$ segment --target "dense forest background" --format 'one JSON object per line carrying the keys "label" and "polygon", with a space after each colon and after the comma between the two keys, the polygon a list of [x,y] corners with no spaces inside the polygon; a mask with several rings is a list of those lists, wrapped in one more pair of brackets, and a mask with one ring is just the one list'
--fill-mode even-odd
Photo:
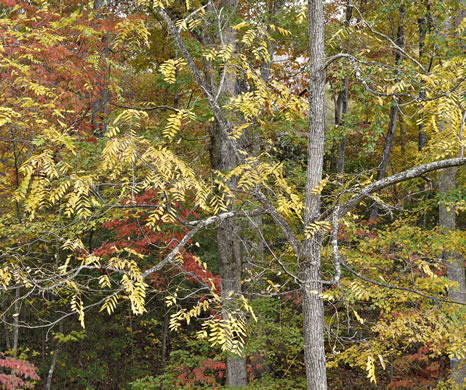
{"label": "dense forest background", "polygon": [[465,3],[461,0],[289,0],[100,0],[90,1],[0,0],[0,388],[91,389],[377,389],[463,389],[466,374],[465,315],[465,162]]}

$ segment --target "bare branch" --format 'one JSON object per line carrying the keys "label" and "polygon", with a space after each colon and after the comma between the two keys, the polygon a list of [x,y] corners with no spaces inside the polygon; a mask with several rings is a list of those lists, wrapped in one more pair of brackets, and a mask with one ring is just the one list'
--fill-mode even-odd
{"label": "bare branch", "polygon": [[142,278],[145,279],[151,274],[158,271],[168,264],[173,262],[173,261],[176,256],[180,251],[197,232],[201,229],[211,224],[215,223],[220,222],[226,219],[238,216],[257,215],[259,215],[254,213],[261,212],[257,210],[251,213],[243,212],[234,212],[236,211],[227,212],[213,216],[201,221],[196,221],[189,223],[195,227],[191,231],[187,233],[174,249],[160,262],[154,266],[148,269],[142,274]]}
{"label": "bare branch", "polygon": [[257,189],[254,194],[255,196],[262,205],[267,213],[270,215],[285,236],[292,247],[296,255],[298,256],[300,252],[300,244],[294,233],[289,225],[285,219],[270,202],[261,191]]}
{"label": "bare branch", "polygon": [[163,110],[168,110],[176,112],[180,110],[173,107],[166,105],[162,105],[151,107],[137,107],[122,105],[110,102],[110,104],[119,108],[134,110],[139,111],[144,111]]}
{"label": "bare branch", "polygon": [[398,290],[410,292],[415,294],[426,298],[431,299],[436,302],[441,302],[454,304],[461,305],[466,305],[466,303],[461,302],[452,300],[445,299],[429,295],[413,289],[405,287],[391,285],[373,280],[364,276],[359,273],[355,271],[342,261],[341,263],[342,267],[354,275],[363,280],[367,282],[381,287]]}
{"label": "bare branch", "polygon": [[362,201],[366,197],[375,192],[392,185],[415,178],[420,177],[426,173],[450,167],[461,166],[466,164],[466,158],[461,158],[448,159],[420,165],[391,176],[377,181],[367,186],[360,191],[349,200],[340,206],[339,218],[343,217],[346,213]]}
{"label": "bare branch", "polygon": [[353,4],[350,5],[355,9],[365,26],[374,34],[386,40],[391,44],[394,49],[414,63],[425,73],[427,73],[427,71],[423,65],[417,60],[409,54],[401,47],[389,37],[386,35],[374,29],[364,18],[358,7]]}
{"label": "bare branch", "polygon": [[184,44],[178,31],[174,23],[164,9],[160,7],[155,7],[155,9],[161,16],[167,24],[169,30],[189,67],[196,82],[207,99],[210,107],[212,110],[216,119],[219,123],[224,131],[228,132],[229,128],[231,127],[227,120],[224,116],[214,97],[208,87],[200,71],[196,65],[191,55]]}

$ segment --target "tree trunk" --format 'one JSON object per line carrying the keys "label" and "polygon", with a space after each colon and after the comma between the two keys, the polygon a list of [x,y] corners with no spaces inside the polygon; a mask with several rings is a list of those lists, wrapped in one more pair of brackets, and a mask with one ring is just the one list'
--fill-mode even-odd
{"label": "tree trunk", "polygon": [[[226,219],[218,228],[217,233],[217,237],[220,265],[220,270],[222,294],[222,299],[224,307],[224,319],[228,320],[230,317],[229,309],[231,305],[234,307],[234,301],[238,298],[241,293],[241,268],[242,264],[241,251],[241,242],[239,238],[238,228],[233,219]],[[246,356],[237,356],[228,354],[227,358],[226,371],[226,377],[227,385],[238,387],[247,386],[248,382],[248,378]]]}
{"label": "tree trunk", "polygon": [[[221,279],[222,301],[224,308],[223,316],[225,320],[231,319],[230,308],[234,306],[236,301],[242,293],[241,284],[242,267],[241,244],[239,229],[234,219],[226,219],[219,224],[217,232],[217,240],[219,259],[219,270]],[[219,122],[212,125],[211,138],[211,147],[210,152],[212,169],[227,172],[235,168],[238,163],[235,151],[230,141],[225,138],[225,132],[221,131]],[[248,386],[247,357],[228,354],[226,362],[226,384],[235,387]],[[236,77],[227,74],[223,87],[223,93],[227,98],[238,94]],[[236,39],[236,31],[227,27],[224,31],[223,45],[235,45]],[[222,0],[219,6],[228,12],[235,8],[237,0]],[[231,180],[227,185],[233,190],[236,186],[236,180]]]}
{"label": "tree trunk", "polygon": [[[52,385],[53,374],[56,366],[56,364],[60,350],[60,341],[57,341],[57,345],[53,355],[52,361],[49,369],[46,386],[45,388],[46,390],[50,390]],[[60,322],[59,327],[60,334],[61,333],[63,333],[63,322]]]}
{"label": "tree trunk", "polygon": [[[458,288],[448,290],[449,297],[453,300],[466,303],[466,285],[464,263],[462,256],[458,252],[444,251],[443,257],[447,264],[447,275],[450,280],[458,283]],[[456,212],[455,207],[448,208],[442,201],[439,205],[439,225],[441,230],[447,233],[456,229]],[[461,389],[466,378],[466,364],[465,359],[461,359],[455,357],[450,358],[451,376],[455,384]],[[456,186],[456,178],[457,168],[453,167],[441,171],[440,182],[440,193],[446,197]]]}
{"label": "tree trunk", "polygon": [[[93,132],[96,136],[101,137],[106,133],[107,129],[108,108],[109,94],[108,86],[110,79],[110,66],[108,63],[110,48],[110,36],[108,30],[105,37],[105,46],[104,53],[106,72],[101,78],[101,84],[99,88],[98,96],[92,107],[91,116],[91,124]],[[94,0],[94,8],[97,12],[97,18],[100,19],[103,17],[103,8],[105,5],[105,0]]]}
{"label": "tree trunk", "polygon": [[[241,242],[237,225],[234,219],[226,219],[219,224],[217,231],[217,241],[219,260],[219,271],[221,279],[222,300],[224,308],[224,319],[227,320],[230,318],[229,308],[234,306],[234,301],[238,298],[241,293],[241,272],[242,268],[241,247]],[[215,131],[218,124],[214,124],[213,128],[211,142],[211,165],[212,169],[219,170],[226,172],[234,168],[237,164],[234,151],[233,151],[229,142],[222,135],[220,131]],[[227,355],[226,376],[227,385],[238,387],[247,386],[248,380],[246,357],[241,356]],[[236,185],[233,181],[228,183],[229,187],[234,189]]]}
{"label": "tree trunk", "polygon": [[18,287],[14,290],[16,290],[14,307],[13,330],[13,352],[14,356],[17,356],[18,349],[19,331],[19,321],[21,305],[20,299],[21,295],[20,287]]}
{"label": "tree trunk", "polygon": [[[455,300],[466,302],[466,286],[464,262],[460,253],[456,252],[445,251],[443,256],[447,263],[447,272],[448,278],[458,284],[458,289],[449,289],[449,296]],[[439,225],[440,229],[446,232],[456,230],[456,211],[454,205],[447,209],[447,205],[442,202],[439,205]],[[466,379],[466,359],[450,357],[451,374],[451,378],[454,382],[457,389],[464,389],[464,383]],[[456,181],[457,167],[442,170],[440,177],[440,181],[439,185],[440,195],[448,196],[456,187]],[[457,33],[457,28],[461,23],[466,15],[465,6],[465,0],[459,1],[462,6],[459,11],[447,16],[445,23],[444,33],[446,38],[451,33],[454,37]]]}
{"label": "tree trunk", "polygon": [[[336,101],[335,108],[335,126],[341,126],[345,117],[347,113],[348,107],[348,76],[345,76],[343,83],[343,89],[339,93]],[[345,153],[346,143],[346,135],[343,136],[337,146],[337,153],[335,165],[334,170],[339,174],[343,174],[344,172]],[[353,12],[353,8],[349,0],[347,0],[346,4],[345,13],[345,26],[349,27]],[[350,52],[348,44],[344,44],[343,52]]]}
{"label": "tree trunk", "polygon": [[[343,90],[339,92],[337,101],[338,109],[338,115],[336,110],[335,117],[335,124],[338,126],[342,126],[344,118],[347,113],[348,101],[348,77],[346,76],[344,80],[344,85]],[[344,135],[340,141],[338,145],[338,155],[336,165],[336,170],[338,174],[344,173],[345,152],[346,142],[346,136]]]}
{"label": "tree trunk", "polygon": [[10,331],[7,324],[5,323],[4,322],[5,335],[6,349],[9,350],[11,349],[10,336]]}
{"label": "tree trunk", "polygon": [[[162,7],[155,6],[155,9],[165,21],[171,34],[175,40],[177,46],[187,63],[196,82],[207,99],[208,103],[214,114],[216,121],[211,128],[211,142],[210,149],[211,167],[215,170],[227,172],[236,167],[238,163],[235,148],[227,136],[233,126],[224,115],[218,100],[225,96],[237,95],[237,79],[225,72],[225,78],[218,87],[223,86],[222,91],[217,91],[215,83],[211,82],[214,78],[204,77],[191,56],[182,39],[174,23]],[[219,225],[217,235],[223,303],[223,318],[228,320],[232,312],[227,309],[235,304],[235,300],[241,293],[241,241],[238,235],[238,229],[235,222],[223,220]],[[220,31],[223,36],[220,40],[225,47],[230,44],[234,45],[236,40],[236,33],[234,29],[226,27],[224,19],[228,14],[236,9],[238,0],[220,0],[217,6],[213,2],[209,2],[209,8],[214,18],[214,23],[219,23],[223,21]],[[247,385],[247,374],[246,357],[227,356],[227,385],[238,387]],[[232,180],[228,184],[233,191],[236,185],[236,181]],[[219,26],[215,26],[216,32]],[[226,63],[227,67],[232,65]]]}
{"label": "tree trunk", "polygon": [[[377,180],[382,180],[385,176],[386,170],[390,156],[396,129],[399,99],[394,97],[391,104],[389,122],[388,130],[386,138],[381,162],[378,168]],[[403,49],[404,44],[404,24],[406,13],[404,1],[399,6],[399,19],[396,40],[397,45]],[[377,205],[374,203],[371,209],[370,218],[371,221],[377,217]],[[396,51],[395,58],[395,65],[397,68],[401,64],[402,58],[400,53]],[[395,82],[400,81],[396,77]]]}
{"label": "tree trunk", "polygon": [[[425,42],[427,33],[431,31],[433,24],[433,22],[431,14],[430,5],[428,0],[424,0],[425,12],[426,12],[425,16],[418,18],[419,40],[419,62],[422,62],[424,56]],[[421,152],[426,145],[427,140],[426,135],[424,131],[424,124],[421,120],[418,127],[418,151]],[[425,227],[427,220],[427,214],[425,211],[418,220],[418,225]],[[426,191],[426,185],[422,182],[419,187],[421,194]],[[426,92],[422,88],[419,94],[420,99],[424,99],[426,96]]]}
{"label": "tree trunk", "polygon": [[[324,33],[323,4],[322,0],[308,0],[309,33],[310,79],[309,88],[309,135],[306,186],[304,220],[305,225],[312,224],[320,215],[320,195],[312,192],[315,187],[319,185],[322,178],[324,147],[325,115],[324,100],[325,84],[324,57]],[[322,237],[318,234],[304,239],[300,255],[300,276],[304,283],[302,287],[303,305],[304,358],[305,362],[308,390],[327,390],[325,347],[324,349],[324,314],[323,301],[319,294],[322,290],[320,279],[320,260],[322,241]]]}

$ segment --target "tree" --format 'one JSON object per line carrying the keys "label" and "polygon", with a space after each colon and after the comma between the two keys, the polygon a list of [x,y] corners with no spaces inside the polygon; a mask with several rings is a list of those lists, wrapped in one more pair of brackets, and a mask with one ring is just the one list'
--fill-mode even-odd
{"label": "tree", "polygon": [[[400,187],[409,194],[408,181],[431,177],[435,171],[465,165],[462,149],[463,105],[453,108],[462,95],[461,58],[454,58],[429,70],[412,55],[407,41],[405,46],[378,30],[389,26],[376,15],[378,7],[360,9],[352,3],[359,22],[356,27],[346,23],[333,35],[336,41],[351,31],[353,39],[367,49],[351,53],[347,50],[325,58],[324,19],[330,12],[320,0],[309,0],[305,11],[283,6],[283,19],[308,17],[309,70],[308,103],[291,91],[292,80],[278,81],[279,77],[292,71],[273,66],[274,47],[288,55],[295,49],[285,43],[271,44],[291,35],[287,29],[261,18],[259,2],[137,2],[140,11],[154,17],[147,22],[156,37],[169,33],[166,52],[158,52],[154,65],[148,64],[150,30],[137,18],[119,23],[114,41],[106,34],[102,79],[108,80],[108,56],[122,46],[130,52],[114,62],[115,69],[142,68],[140,79],[155,80],[157,102],[140,102],[133,97],[144,95],[128,82],[133,76],[124,75],[114,80],[127,88],[111,95],[113,111],[105,113],[106,132],[88,143],[78,133],[52,132],[41,128],[30,155],[16,174],[21,180],[15,195],[26,211],[24,218],[32,241],[44,245],[40,264],[25,263],[23,249],[31,246],[31,240],[18,248],[4,241],[2,279],[6,291],[47,292],[71,306],[71,312],[49,321],[49,327],[74,313],[84,327],[85,312],[96,306],[111,313],[125,300],[134,314],[143,315],[147,310],[147,294],[158,288],[153,276],[164,272],[169,276],[181,274],[176,290],[164,291],[166,307],[174,308],[169,325],[176,332],[196,317],[205,317],[196,334],[227,353],[227,383],[234,385],[247,384],[247,328],[254,315],[248,295],[253,297],[266,283],[275,293],[288,284],[299,290],[303,303],[304,362],[308,389],[327,389],[326,359],[334,368],[340,360],[366,370],[370,381],[375,382],[377,358],[382,368],[393,355],[386,340],[406,347],[411,339],[439,355],[462,356],[450,304],[462,304],[443,293],[454,286],[430,270],[437,265],[421,237],[432,246],[442,235],[412,227],[396,197]],[[362,102],[378,105],[383,114],[407,97],[421,104],[410,103],[409,110],[422,108],[426,125],[423,129],[428,139],[422,156],[414,155],[409,164],[394,164],[392,175],[373,181],[369,174],[340,169],[352,175],[323,178],[327,142],[325,124],[325,90],[327,69],[336,69],[344,60],[347,86],[355,107]],[[328,301],[333,300],[335,309],[346,308],[370,339],[348,348],[339,333],[335,336],[345,348],[339,357],[325,352],[326,328],[331,328]],[[216,226],[221,284],[203,261],[189,254],[195,252],[194,238],[202,236],[203,228]],[[296,175],[290,175],[292,163],[285,167],[273,142],[281,131],[296,141],[306,174],[296,162]],[[396,214],[396,220],[383,219],[378,227],[364,228],[365,211],[358,205],[369,198],[381,209]],[[353,123],[368,125],[367,136],[381,142],[370,122],[374,119],[357,117]],[[442,132],[434,132],[438,114],[444,115],[451,125]],[[403,2],[383,12],[404,14],[411,2]],[[364,327],[359,308],[373,318],[375,328]],[[257,259],[251,253],[259,238],[266,254]],[[106,85],[97,88],[94,98],[106,104]],[[43,109],[34,96],[36,117],[54,115]],[[415,296],[421,297],[410,322],[406,319]],[[402,250],[408,251],[407,271],[399,266]],[[407,324],[427,331],[425,335],[413,335]],[[461,239],[451,232],[447,251]],[[375,157],[363,162],[363,169],[377,166]],[[352,159],[353,140],[348,136],[348,156]],[[394,49],[399,53],[394,68],[391,63]],[[6,262],[11,253],[23,260]],[[448,133],[449,141],[443,144],[430,141],[441,140]],[[14,115],[7,116],[8,127],[15,123]],[[376,86],[389,77],[391,86]],[[278,2],[270,2],[271,8],[280,9]],[[382,277],[389,269],[394,277]],[[390,131],[395,134],[394,115]],[[442,154],[434,149],[444,144]],[[310,121],[303,131],[304,117]],[[419,128],[406,124],[408,131]],[[435,325],[446,331],[436,332]]]}

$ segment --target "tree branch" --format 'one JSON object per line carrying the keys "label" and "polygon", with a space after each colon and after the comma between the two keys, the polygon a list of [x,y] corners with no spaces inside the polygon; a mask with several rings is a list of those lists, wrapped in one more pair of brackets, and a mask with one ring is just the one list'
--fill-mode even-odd
{"label": "tree branch", "polygon": [[222,221],[226,219],[238,216],[246,216],[257,215],[265,212],[260,210],[256,210],[250,213],[246,212],[234,212],[236,211],[227,212],[213,216],[201,221],[195,221],[188,223],[194,227],[192,230],[188,232],[173,250],[160,262],[154,266],[148,269],[142,273],[142,278],[145,279],[151,274],[158,271],[168,264],[173,262],[174,258],[180,251],[197,232],[201,229],[211,224]]}
{"label": "tree branch", "polygon": [[423,65],[417,60],[409,54],[401,47],[389,37],[386,35],[374,29],[373,28],[364,18],[358,7],[353,4],[350,5],[355,9],[365,26],[374,34],[386,40],[391,44],[394,49],[414,63],[425,73],[427,73],[427,71]]}
{"label": "tree branch", "polygon": [[365,187],[348,201],[340,205],[339,218],[343,217],[346,213],[362,201],[366,197],[375,192],[392,185],[408,180],[422,176],[424,174],[429,172],[452,167],[466,165],[466,158],[460,158],[451,159],[438,161],[417,166],[400,173],[391,176],[377,181]]}
{"label": "tree branch", "polygon": [[111,105],[121,108],[134,110],[139,111],[144,111],[163,110],[168,110],[176,112],[180,110],[173,107],[166,105],[162,105],[151,107],[137,107],[122,105],[110,102]]}
{"label": "tree branch", "polygon": [[204,79],[194,61],[191,55],[184,44],[178,31],[174,23],[164,9],[160,7],[155,7],[155,9],[161,16],[167,24],[169,30],[189,67],[197,84],[208,101],[209,105],[213,112],[216,119],[221,126],[224,132],[228,133],[230,126],[227,120],[224,116],[214,97],[208,87]]}
{"label": "tree branch", "polygon": [[466,305],[466,303],[461,302],[452,300],[445,299],[429,295],[410,288],[390,285],[385,283],[379,282],[366,277],[355,271],[342,261],[341,263],[342,267],[354,275],[363,280],[367,282],[381,287],[398,290],[410,292],[423,297],[434,300],[434,301],[454,304],[461,305]]}
{"label": "tree branch", "polygon": [[262,205],[267,213],[270,215],[285,236],[295,252],[296,256],[299,256],[300,250],[300,244],[294,233],[289,225],[285,219],[270,202],[261,191],[257,189],[254,195]]}

